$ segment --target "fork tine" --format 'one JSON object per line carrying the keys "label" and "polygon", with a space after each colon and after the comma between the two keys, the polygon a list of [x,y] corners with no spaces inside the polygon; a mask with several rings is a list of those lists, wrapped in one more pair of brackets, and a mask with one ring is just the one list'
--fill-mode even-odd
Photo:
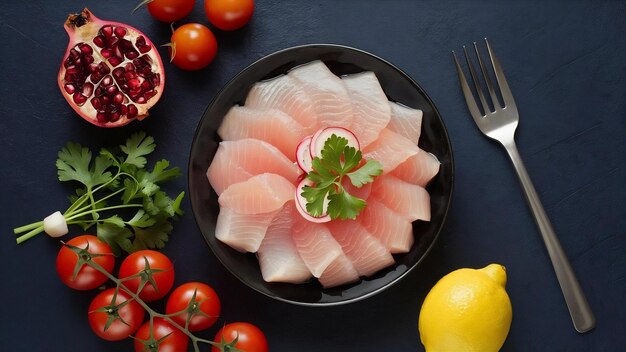
{"label": "fork tine", "polygon": [[482,119],[483,117],[480,112],[477,105],[469,86],[458,61],[456,55],[454,51],[452,51],[454,61],[462,90],[469,110],[476,124],[479,125],[483,123]]}
{"label": "fork tine", "polygon": [[465,46],[463,46],[463,49],[468,67],[477,93],[483,109],[484,114],[482,115],[485,116],[491,112],[489,107],[486,101],[478,79],[475,72],[474,67],[471,61]]}
{"label": "fork tine", "polygon": [[499,101],[496,94],[491,80],[485,66],[478,49],[476,42],[473,43],[475,52],[478,59],[479,65],[488,89],[494,109],[496,111],[501,108]]}
{"label": "fork tine", "polygon": [[515,102],[503,71],[498,60],[495,55],[486,37],[485,40],[491,61],[500,90],[503,99],[504,107],[509,108],[516,109]]}

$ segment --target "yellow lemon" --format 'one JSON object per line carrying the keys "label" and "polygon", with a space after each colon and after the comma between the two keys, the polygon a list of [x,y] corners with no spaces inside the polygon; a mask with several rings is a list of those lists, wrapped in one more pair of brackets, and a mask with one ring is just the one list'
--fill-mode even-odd
{"label": "yellow lemon", "polygon": [[431,290],[426,297],[420,311],[419,320],[420,339],[428,352],[496,352],[501,348],[508,334],[512,318],[512,309],[509,297],[505,290],[505,286],[507,278],[504,266],[497,264],[491,264],[481,269],[460,269],[452,272],[443,277]]}

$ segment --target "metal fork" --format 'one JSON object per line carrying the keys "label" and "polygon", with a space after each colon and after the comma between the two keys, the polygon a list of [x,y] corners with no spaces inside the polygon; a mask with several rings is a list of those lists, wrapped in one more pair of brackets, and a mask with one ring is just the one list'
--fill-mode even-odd
{"label": "metal fork", "polygon": [[482,108],[482,113],[479,107],[454,52],[452,52],[461,87],[469,110],[476,124],[483,134],[499,142],[503,145],[511,159],[524,190],[527,200],[546,246],[575,328],[578,332],[583,333],[589,331],[595,327],[595,317],[588,304],[582,290],[545,212],[516,147],[514,137],[519,118],[518,110],[501,67],[489,43],[485,37],[487,49],[503,102],[501,106],[496,92],[476,44],[474,42],[474,49],[491,102],[492,110],[486,99],[466,48],[463,48],[468,67]]}

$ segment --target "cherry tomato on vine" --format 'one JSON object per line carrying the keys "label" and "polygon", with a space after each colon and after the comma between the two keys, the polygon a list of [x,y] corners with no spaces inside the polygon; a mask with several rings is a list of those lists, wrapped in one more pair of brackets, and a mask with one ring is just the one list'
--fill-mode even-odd
{"label": "cherry tomato on vine", "polygon": [[[172,288],[174,281],[174,268],[172,263],[168,257],[158,251],[150,250],[142,250],[131,254],[122,262],[119,272],[119,278],[122,279],[138,274],[142,276],[122,281],[124,285],[133,292],[137,292],[143,280],[147,282],[142,290],[138,294],[140,298],[146,302],[151,302],[159,299],[165,296]],[[156,287],[153,286],[148,277],[150,272]],[[149,268],[145,265],[147,260]]]}
{"label": "cherry tomato on vine", "polygon": [[[86,264],[82,264],[81,268],[74,277],[75,268],[79,260],[78,254],[73,250],[64,245],[59,251],[56,261],[56,270],[62,282],[73,289],[80,290],[90,290],[98,287],[105,283],[108,279],[104,274]],[[111,273],[114,267],[115,261],[112,251],[109,245],[92,235],[82,235],[74,238],[67,242],[68,245],[82,249],[86,249],[91,254],[95,254],[89,258],[98,264],[108,272]]]}
{"label": "cherry tomato on vine", "polygon": [[[89,307],[88,314],[89,323],[93,331],[100,337],[106,340],[112,341],[116,341],[124,339],[135,332],[140,326],[143,321],[145,314],[143,307],[134,300],[131,300],[131,296],[122,290],[118,291],[114,302],[115,288],[110,288],[98,294],[92,301]],[[107,328],[106,325],[112,318],[112,322]]]}
{"label": "cherry tomato on vine", "polygon": [[254,0],[205,0],[204,5],[209,22],[219,29],[228,31],[239,29],[249,22],[254,12]]}
{"label": "cherry tomato on vine", "polygon": [[197,70],[207,66],[216,56],[218,48],[216,39],[212,32],[206,26],[196,23],[188,23],[177,28],[171,36],[170,53],[173,57],[171,62],[178,67],[185,70]]}
{"label": "cherry tomato on vine", "polygon": [[[218,296],[214,290],[208,285],[198,282],[190,282],[178,286],[169,296],[166,307],[166,314],[172,314],[186,310],[186,312],[170,317],[177,323],[184,327],[190,311],[193,313],[189,323],[188,329],[193,332],[207,329],[216,322],[220,314],[221,304]],[[194,302],[190,307],[190,303],[195,294]]]}
{"label": "cherry tomato on vine", "polygon": [[147,7],[149,12],[156,20],[164,22],[173,22],[181,19],[189,14],[193,9],[195,0],[148,0]]}
{"label": "cherry tomato on vine", "polygon": [[[233,346],[239,350],[250,352],[268,352],[268,345],[266,337],[259,328],[252,324],[244,322],[236,322],[234,323],[226,324],[223,328],[219,330],[214,339],[215,342],[221,342],[223,337],[225,343],[229,343],[233,341],[238,337],[238,342]],[[212,347],[212,352],[220,352],[219,347]]]}
{"label": "cherry tomato on vine", "polygon": [[[183,332],[173,326],[163,318],[154,318],[153,323],[153,339],[151,339],[150,332],[150,322],[146,321],[139,329],[135,335],[134,347],[136,352],[154,351],[163,352],[183,352],[187,351],[189,340],[188,336]],[[157,344],[157,341],[164,337],[165,338]]]}

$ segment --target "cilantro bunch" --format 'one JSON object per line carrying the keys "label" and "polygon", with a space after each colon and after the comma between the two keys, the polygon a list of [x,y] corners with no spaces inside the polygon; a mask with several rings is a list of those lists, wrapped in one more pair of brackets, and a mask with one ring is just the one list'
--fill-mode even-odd
{"label": "cilantro bunch", "polygon": [[313,170],[307,174],[307,179],[313,182],[314,186],[304,186],[301,195],[307,200],[306,209],[308,213],[316,217],[327,215],[332,219],[354,219],[366,207],[366,201],[347,192],[342,183],[346,176],[354,186],[359,188],[368,183],[373,182],[374,178],[382,173],[382,166],[377,160],[370,160],[362,165],[362,152],[351,146],[346,138],[332,134],[325,142],[321,154],[321,158],[315,157],[312,161]]}
{"label": "cilantro bunch", "polygon": [[[59,152],[56,163],[59,181],[76,181],[81,185],[69,198],[72,204],[62,215],[68,225],[80,225],[85,231],[95,225],[98,238],[108,243],[116,255],[120,255],[122,250],[130,253],[139,250],[149,248],[162,248],[172,230],[171,219],[176,219],[183,213],[180,207],[185,192],[180,192],[176,198],[172,199],[160,188],[161,184],[180,176],[182,171],[177,167],[171,167],[168,161],[163,159],[156,162],[151,170],[146,168],[147,161],[146,156],[152,153],[156,146],[154,139],[143,132],[139,132],[130,136],[124,144],[114,151],[102,149],[94,159],[91,151],[86,147],[70,142]],[[20,243],[44,231],[44,222],[40,221],[14,229],[15,234],[27,232],[16,239]],[[126,217],[115,213],[119,211],[125,212]]]}

